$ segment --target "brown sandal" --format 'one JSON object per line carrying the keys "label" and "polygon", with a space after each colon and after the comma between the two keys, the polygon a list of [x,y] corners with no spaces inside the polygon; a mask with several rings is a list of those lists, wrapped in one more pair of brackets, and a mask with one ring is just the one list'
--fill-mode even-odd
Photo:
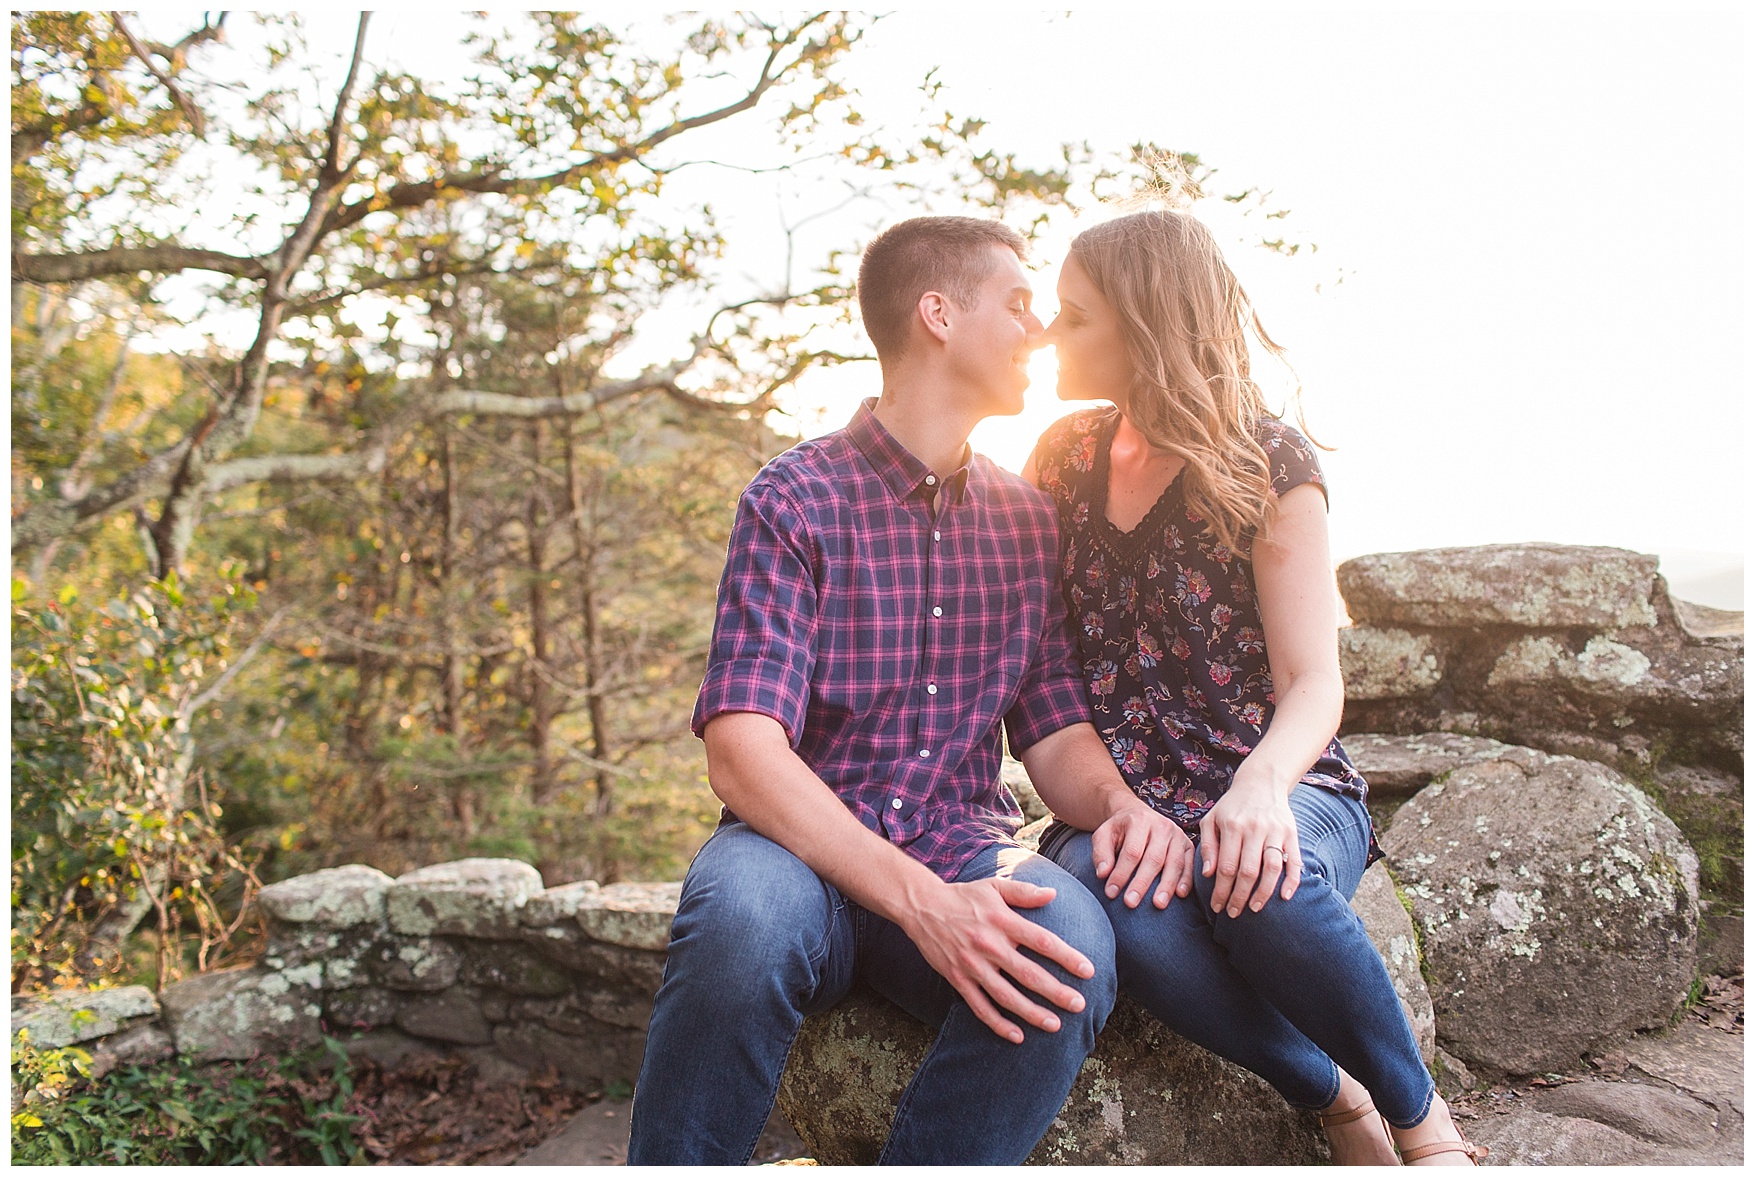
{"label": "brown sandal", "polygon": [[[1363,1101],[1350,1107],[1329,1113],[1318,1113],[1319,1123],[1326,1132],[1331,1127],[1351,1123],[1364,1117],[1376,1113],[1376,1108],[1368,1095]],[[1379,1124],[1390,1149],[1394,1152],[1396,1147],[1387,1123],[1380,1115]]]}
{"label": "brown sandal", "polygon": [[1459,1127],[1459,1139],[1451,1141],[1441,1141],[1415,1146],[1399,1152],[1404,1164],[1438,1154],[1449,1152],[1459,1152],[1468,1156],[1471,1164],[1478,1164],[1479,1160],[1486,1157],[1490,1151],[1488,1147],[1473,1143],[1462,1137]]}

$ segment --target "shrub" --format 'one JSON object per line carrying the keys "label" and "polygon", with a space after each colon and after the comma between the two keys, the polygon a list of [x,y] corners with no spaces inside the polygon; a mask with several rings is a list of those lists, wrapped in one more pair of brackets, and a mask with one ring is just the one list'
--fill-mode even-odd
{"label": "shrub", "polygon": [[211,598],[198,599],[170,577],[95,609],[70,594],[46,605],[29,605],[14,581],[11,731],[12,831],[12,979],[14,991],[111,975],[122,967],[121,939],[149,912],[157,916],[160,987],[186,922],[199,930],[198,967],[209,967],[209,950],[225,941],[237,923],[223,916],[212,892],[217,880],[252,873],[217,833],[218,810],[195,763],[189,719],[221,681],[238,615],[253,603],[253,595],[230,582]]}
{"label": "shrub", "polygon": [[348,1059],[338,1043],[326,1038],[322,1047],[283,1060],[198,1067],[181,1058],[153,1067],[125,1066],[100,1078],[92,1076],[90,1055],[76,1048],[36,1050],[22,1031],[14,1040],[11,1059],[15,1095],[11,1142],[13,1164],[66,1164],[193,1165],[285,1163],[338,1164],[365,1163],[350,1127],[360,1118],[344,1111],[354,1088]]}

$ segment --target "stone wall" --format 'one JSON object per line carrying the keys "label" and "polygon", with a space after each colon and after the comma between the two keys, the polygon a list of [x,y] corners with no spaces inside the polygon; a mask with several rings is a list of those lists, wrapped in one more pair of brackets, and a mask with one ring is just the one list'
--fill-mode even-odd
{"label": "stone wall", "polygon": [[[1393,977],[1424,1051],[1447,1081],[1548,1070],[1672,1016],[1696,970],[1742,973],[1742,616],[1671,601],[1652,557],[1610,549],[1525,545],[1370,556],[1343,564],[1338,577],[1353,624],[1339,637],[1348,697],[1342,740],[1368,779],[1389,862],[1372,870],[1354,901]],[[366,866],[344,866],[276,884],[260,893],[270,937],[258,965],[181,981],[157,996],[140,987],[14,1001],[13,1022],[43,1045],[92,1044],[98,1070],[182,1053],[199,1061],[297,1049],[330,1032],[388,1030],[523,1067],[549,1066],[587,1087],[634,1079],[680,884],[571,884],[548,889],[528,864],[472,858],[389,877]],[[1037,1160],[1240,1163],[1321,1157],[1320,1134],[1253,1076],[1177,1040],[1124,1000]],[[929,1032],[870,994],[808,1020],[782,1090],[782,1107],[821,1160],[868,1160]],[[1008,762],[1005,778],[1040,832],[1046,819],[1022,766]],[[1217,1135],[1182,1129],[1211,1119],[1238,1130]],[[1180,1110],[1165,1128],[1166,1099]]]}
{"label": "stone wall", "polygon": [[570,884],[545,890],[534,867],[511,860],[471,859],[418,869],[395,879],[366,866],[345,866],[274,884],[259,895],[269,929],[266,954],[256,966],[203,975],[171,985],[156,997],[142,986],[14,1002],[13,1027],[27,1026],[39,1045],[91,1044],[99,1071],[124,1063],[155,1061],[176,1052],[198,1061],[245,1058],[313,1046],[321,1036],[389,1028],[452,1049],[493,1055],[522,1068],[554,1067],[562,1076],[587,1088],[632,1081],[637,1072],[680,884]]}
{"label": "stone wall", "polygon": [[[1348,561],[1337,572],[1352,626],[1341,631],[1340,650],[1348,690],[1342,742],[1356,754],[1378,735],[1419,736],[1430,748],[1462,736],[1525,746],[1609,765],[1651,796],[1684,833],[1699,858],[1702,899],[1702,955],[1709,969],[1741,971],[1743,929],[1743,614],[1673,600],[1657,570],[1657,557],[1611,548],[1526,544],[1379,554]],[[1428,782],[1367,769],[1380,818]]]}

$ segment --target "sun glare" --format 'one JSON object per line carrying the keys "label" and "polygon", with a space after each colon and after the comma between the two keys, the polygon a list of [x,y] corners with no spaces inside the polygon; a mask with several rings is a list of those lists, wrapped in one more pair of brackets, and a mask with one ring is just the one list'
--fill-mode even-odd
{"label": "sun glare", "polygon": [[1101,402],[1079,401],[1062,401],[1056,396],[1057,366],[1054,349],[1050,347],[1037,351],[1029,363],[1030,385],[1025,395],[1025,409],[1016,416],[988,418],[976,426],[970,437],[971,447],[1014,473],[1021,471],[1042,432],[1057,420],[1072,412]]}

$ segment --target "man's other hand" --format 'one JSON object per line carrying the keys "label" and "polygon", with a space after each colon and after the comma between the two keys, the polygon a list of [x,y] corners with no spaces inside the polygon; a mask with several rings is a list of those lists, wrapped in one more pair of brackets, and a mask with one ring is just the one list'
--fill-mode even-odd
{"label": "man's other hand", "polygon": [[1195,859],[1192,841],[1174,822],[1133,797],[1131,803],[1101,824],[1092,834],[1093,865],[1098,876],[1106,880],[1106,894],[1112,899],[1122,895],[1127,908],[1135,908],[1157,880],[1153,903],[1160,911],[1168,906],[1172,896],[1183,897],[1189,893],[1194,879]]}
{"label": "man's other hand", "polygon": [[1009,1011],[1044,1032],[1059,1031],[1060,1018],[1019,991],[1018,985],[1073,1013],[1084,1010],[1084,997],[1019,950],[1025,947],[1083,979],[1094,976],[1093,963],[1058,937],[1011,910],[1046,906],[1056,891],[1001,875],[965,883],[950,883],[934,889],[916,908],[905,929],[934,970],[946,977],[977,1017],[995,1033],[1015,1043],[1023,1042],[1023,1031],[1000,1011]]}

